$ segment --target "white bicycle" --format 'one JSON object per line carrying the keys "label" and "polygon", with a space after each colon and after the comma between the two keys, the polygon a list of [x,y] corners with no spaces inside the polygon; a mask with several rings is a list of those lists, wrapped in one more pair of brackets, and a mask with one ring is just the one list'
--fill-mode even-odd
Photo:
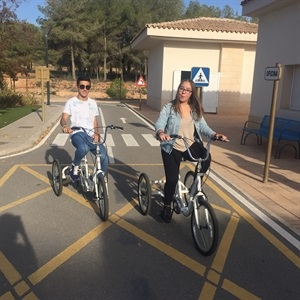
{"label": "white bicycle", "polygon": [[[104,132],[103,139],[101,139],[101,142],[96,143],[96,154],[94,162],[92,171],[90,171],[88,162],[87,155],[83,158],[80,164],[79,169],[79,183],[81,187],[84,192],[93,192],[95,197],[93,197],[99,208],[101,220],[106,221],[108,218],[109,210],[108,195],[107,178],[101,168],[101,160],[100,145],[106,142],[107,133],[108,129],[114,129],[123,130],[123,127],[110,125],[105,127]],[[71,180],[69,175],[70,171],[70,166],[62,167],[58,159],[55,159],[52,164],[52,184],[54,192],[58,197],[62,194],[63,182]],[[87,130],[81,127],[76,127],[71,130],[77,130],[81,129],[85,131]]]}
{"label": "white bicycle", "polygon": [[[212,207],[208,201],[208,196],[203,192],[201,177],[205,175],[201,171],[201,163],[209,158],[210,148],[210,143],[217,139],[213,136],[206,144],[207,154],[205,158],[195,158],[188,149],[187,138],[177,135],[171,135],[171,138],[178,139],[183,139],[189,154],[193,161],[197,162],[194,173],[193,171],[188,171],[183,182],[179,178],[173,198],[172,207],[172,213],[182,214],[186,217],[191,216],[191,228],[193,239],[197,249],[202,255],[207,256],[213,254],[217,247],[219,233],[217,217]],[[150,181],[148,175],[145,173],[141,173],[138,180],[138,198],[141,214],[146,215],[150,212],[152,195],[158,194],[164,198],[164,180],[158,180]]]}

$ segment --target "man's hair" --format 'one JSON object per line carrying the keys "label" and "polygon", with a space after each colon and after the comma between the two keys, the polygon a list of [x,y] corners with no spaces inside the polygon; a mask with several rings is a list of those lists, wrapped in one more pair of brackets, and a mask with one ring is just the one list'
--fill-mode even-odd
{"label": "man's hair", "polygon": [[79,76],[77,79],[77,86],[78,86],[80,81],[88,81],[91,85],[91,79],[89,77],[85,76]]}

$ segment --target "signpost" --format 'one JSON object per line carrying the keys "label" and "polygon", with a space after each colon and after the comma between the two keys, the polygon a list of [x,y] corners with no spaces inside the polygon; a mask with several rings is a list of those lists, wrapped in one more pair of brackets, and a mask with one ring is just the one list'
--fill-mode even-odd
{"label": "signpost", "polygon": [[272,100],[270,114],[269,130],[268,141],[268,146],[265,161],[264,176],[263,181],[264,183],[268,182],[269,172],[270,159],[271,155],[273,141],[274,127],[275,118],[276,110],[276,104],[278,92],[279,81],[281,77],[281,66],[278,62],[275,67],[267,67],[265,70],[265,74],[264,76],[265,80],[274,81],[273,85]]}
{"label": "signpost", "polygon": [[210,85],[209,84],[209,78],[210,70],[209,68],[199,67],[193,67],[191,70],[191,78],[194,82],[196,87],[201,87]]}
{"label": "signpost", "polygon": [[135,81],[135,86],[136,84],[139,88],[140,98],[140,105],[139,109],[141,110],[141,88],[146,86],[147,85],[145,80],[144,80],[143,76],[140,76],[136,82]]}
{"label": "signpost", "polygon": [[49,68],[48,68],[44,66],[37,66],[35,69],[35,76],[37,81],[41,81],[41,90],[42,100],[41,98],[42,104],[42,119],[44,122],[45,118],[45,114],[44,99],[44,84],[45,80],[47,83],[50,79],[50,75]]}
{"label": "signpost", "polygon": [[209,85],[209,81],[210,69],[206,67],[192,67],[191,72],[191,78],[195,84],[200,102],[202,102],[202,87],[208,86]]}
{"label": "signpost", "polygon": [[281,71],[279,67],[267,67],[265,70],[264,78],[265,80],[276,81],[280,79],[280,71]]}

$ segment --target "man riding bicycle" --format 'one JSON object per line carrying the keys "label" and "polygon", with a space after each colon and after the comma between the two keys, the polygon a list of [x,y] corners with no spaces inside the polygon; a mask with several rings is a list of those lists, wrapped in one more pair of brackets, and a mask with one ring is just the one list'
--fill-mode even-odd
{"label": "man riding bicycle", "polygon": [[[70,176],[73,181],[77,181],[79,179],[78,170],[81,160],[90,150],[95,156],[96,152],[96,146],[95,142],[99,142],[98,125],[97,116],[98,118],[99,113],[96,101],[88,97],[91,86],[91,82],[90,78],[82,76],[77,78],[77,88],[78,92],[77,96],[70,98],[66,103],[61,117],[60,124],[62,127],[64,133],[69,133],[73,145],[76,149],[75,156],[70,169]],[[100,147],[102,171],[106,172],[108,163],[108,159],[105,148],[101,143]],[[86,129],[72,130],[73,127],[81,127]],[[70,117],[70,125],[67,124]]]}

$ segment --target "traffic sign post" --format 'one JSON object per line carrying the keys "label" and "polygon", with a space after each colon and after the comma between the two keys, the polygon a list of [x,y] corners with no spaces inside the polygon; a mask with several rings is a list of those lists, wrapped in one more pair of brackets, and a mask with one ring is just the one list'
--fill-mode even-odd
{"label": "traffic sign post", "polygon": [[136,84],[139,88],[140,98],[140,105],[139,109],[141,110],[141,89],[142,87],[146,87],[146,85],[147,85],[145,80],[144,80],[143,76],[140,76],[136,82],[135,81],[135,86]]}
{"label": "traffic sign post", "polygon": [[41,81],[41,90],[42,100],[41,98],[42,104],[42,119],[44,122],[45,118],[45,114],[44,99],[44,81],[49,82],[50,78],[50,75],[49,68],[48,68],[44,66],[37,66],[35,69],[35,77],[37,81]]}
{"label": "traffic sign post", "polygon": [[265,70],[264,79],[266,80],[275,81],[280,80],[281,74],[281,69],[278,67],[267,67]]}
{"label": "traffic sign post", "polygon": [[209,85],[209,81],[210,69],[205,67],[193,67],[191,70],[191,78],[194,82],[196,87],[202,87],[207,86]]}
{"label": "traffic sign post", "polygon": [[210,69],[206,67],[192,67],[191,72],[191,78],[195,84],[195,85],[197,89],[197,94],[200,101],[201,103],[202,101],[202,87],[208,86],[209,85],[209,81]]}
{"label": "traffic sign post", "polygon": [[278,62],[275,67],[267,67],[265,70],[265,74],[264,76],[265,80],[274,81],[273,85],[272,100],[271,108],[270,113],[269,130],[267,151],[265,160],[264,175],[263,182],[266,183],[268,182],[269,172],[269,168],[271,155],[273,140],[274,127],[276,110],[276,104],[277,100],[278,92],[279,81],[281,77],[281,66]]}

